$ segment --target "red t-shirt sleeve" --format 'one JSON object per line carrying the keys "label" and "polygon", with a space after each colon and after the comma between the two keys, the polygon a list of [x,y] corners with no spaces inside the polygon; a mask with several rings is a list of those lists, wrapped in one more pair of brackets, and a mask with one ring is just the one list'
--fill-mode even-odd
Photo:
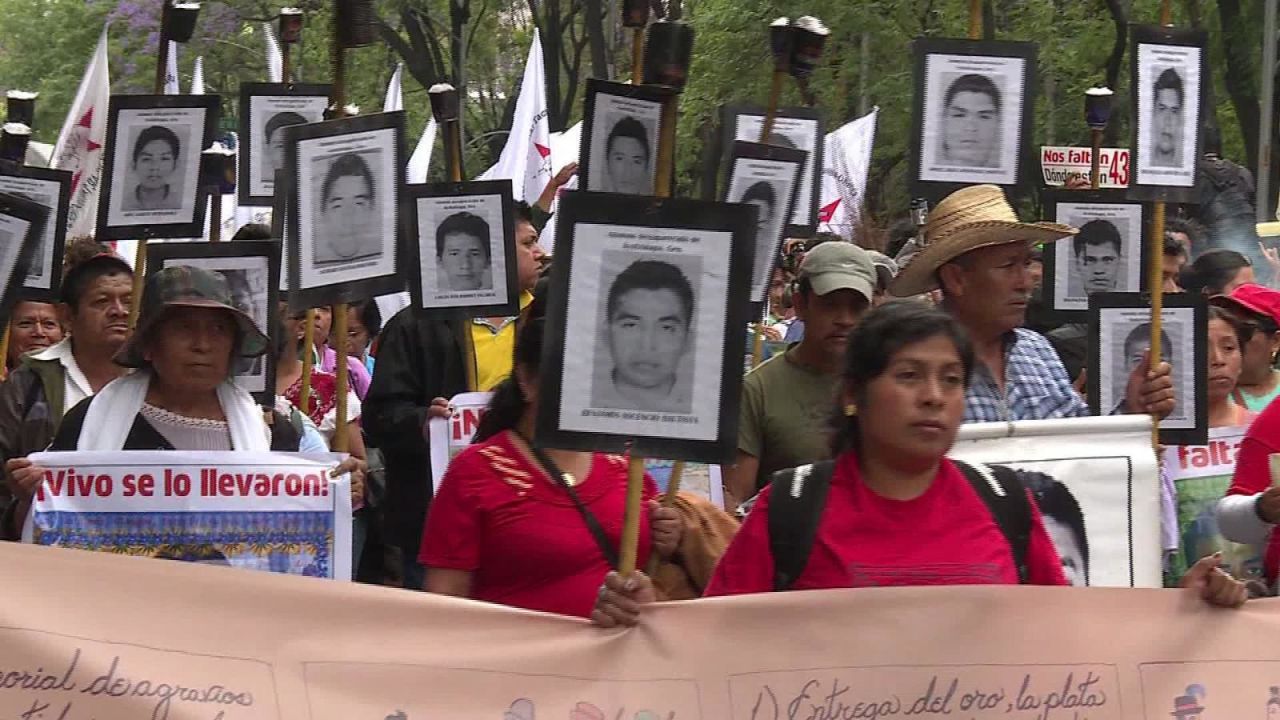
{"label": "red t-shirt sleeve", "polygon": [[1062,561],[1043,523],[1042,517],[1035,501],[1028,491],[1028,500],[1032,516],[1032,524],[1027,553],[1028,585],[1064,586],[1069,584],[1063,571]]}
{"label": "red t-shirt sleeve", "polygon": [[450,464],[429,507],[420,548],[419,563],[426,567],[473,571],[479,566],[481,511],[476,492],[478,483],[488,479],[493,471],[478,450],[480,446],[472,446],[458,455]]}
{"label": "red t-shirt sleeve", "polygon": [[771,553],[768,526],[768,504],[770,488],[766,487],[760,494],[755,504],[718,563],[704,592],[704,597],[771,592],[773,588],[774,562]]}
{"label": "red t-shirt sleeve", "polygon": [[1233,480],[1227,495],[1251,495],[1263,492],[1271,486],[1269,463],[1269,454],[1276,452],[1280,444],[1280,404],[1272,403],[1251,423],[1245,438],[1242,442],[1237,457]]}

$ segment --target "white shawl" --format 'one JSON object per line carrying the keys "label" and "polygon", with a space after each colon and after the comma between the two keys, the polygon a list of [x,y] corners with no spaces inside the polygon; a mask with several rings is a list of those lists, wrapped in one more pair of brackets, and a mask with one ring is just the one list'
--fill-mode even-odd
{"label": "white shawl", "polygon": [[[94,398],[85,416],[78,440],[76,449],[84,451],[111,451],[122,450],[135,418],[140,411],[146,396],[152,376],[149,371],[139,371],[108,383]],[[270,450],[269,435],[261,409],[248,392],[228,380],[217,387],[217,395],[228,423],[233,449],[237,451],[265,452]]]}

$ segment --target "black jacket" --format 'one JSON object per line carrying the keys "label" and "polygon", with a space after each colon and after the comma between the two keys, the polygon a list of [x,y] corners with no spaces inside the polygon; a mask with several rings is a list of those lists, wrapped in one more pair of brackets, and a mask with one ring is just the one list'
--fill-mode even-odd
{"label": "black jacket", "polygon": [[386,324],[380,336],[376,371],[362,407],[362,426],[372,446],[380,449],[384,456],[387,482],[386,519],[391,542],[416,557],[421,540],[422,527],[432,492],[432,483],[429,448],[423,432],[428,406],[435,397],[450,398],[467,390],[462,333],[469,331],[469,322],[461,313],[451,310],[432,310],[410,307],[400,311]]}

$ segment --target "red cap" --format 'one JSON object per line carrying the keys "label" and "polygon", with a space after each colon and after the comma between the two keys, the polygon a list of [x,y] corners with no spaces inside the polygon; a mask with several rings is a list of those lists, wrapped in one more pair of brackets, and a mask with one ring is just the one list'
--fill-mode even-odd
{"label": "red cap", "polygon": [[1266,316],[1270,318],[1276,325],[1280,327],[1280,292],[1257,284],[1250,283],[1239,286],[1230,295],[1216,296],[1210,300],[1216,304],[1243,309],[1248,312]]}

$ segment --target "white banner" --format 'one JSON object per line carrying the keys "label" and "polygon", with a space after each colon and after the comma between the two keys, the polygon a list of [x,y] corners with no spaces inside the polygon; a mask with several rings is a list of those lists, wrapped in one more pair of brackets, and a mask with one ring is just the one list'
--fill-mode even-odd
{"label": "white banner", "polygon": [[293,574],[350,579],[352,568],[352,513],[349,476],[330,479],[327,474],[342,456],[332,454],[158,451],[33,453],[30,460],[46,470],[44,483],[36,492],[24,531],[24,541],[37,544],[196,561]]}
{"label": "white banner", "polygon": [[1003,423],[982,423],[963,426],[952,454],[961,460],[1009,466],[1020,471],[1021,478],[1038,502],[1047,527],[1064,561],[1064,570],[1076,585],[1157,588],[1162,586],[1162,554],[1160,538],[1160,480],[1151,441],[1150,419],[1144,415]]}
{"label": "white banner", "polygon": [[96,223],[97,207],[102,178],[103,146],[105,139],[110,91],[108,60],[108,28],[104,27],[94,54],[83,77],[54,149],[51,167],[73,172],[72,190],[67,221],[68,237],[93,234]]}
{"label": "white banner", "polygon": [[824,164],[819,202],[819,231],[834,233],[852,241],[861,223],[863,202],[873,147],[879,107],[867,115],[851,122],[826,136],[824,147]]}
{"label": "white banner", "polygon": [[[1069,179],[1078,178],[1088,182],[1091,178],[1091,167],[1092,149],[1087,147],[1072,147],[1042,146],[1041,151],[1041,161],[1044,183],[1048,186],[1064,186]],[[1128,188],[1130,174],[1130,150],[1126,148],[1102,148],[1100,154],[1100,188]]]}

